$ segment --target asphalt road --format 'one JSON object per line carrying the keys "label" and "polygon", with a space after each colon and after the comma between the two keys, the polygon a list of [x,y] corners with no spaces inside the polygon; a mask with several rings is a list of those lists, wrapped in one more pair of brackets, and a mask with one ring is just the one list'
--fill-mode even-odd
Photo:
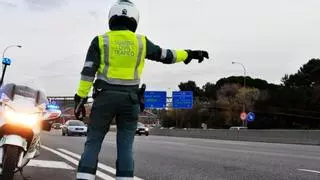
{"label": "asphalt road", "polygon": [[[150,136],[136,136],[135,143],[135,155],[136,179],[162,179],[166,180],[170,179],[179,180],[197,179],[202,180],[268,180],[272,179],[281,180],[320,180],[320,146],[294,145],[265,143],[197,139],[154,136]],[[48,167],[41,167],[37,166],[37,162],[33,163],[34,167],[27,167],[24,173],[27,176],[32,176],[31,180],[45,179],[49,180],[58,179],[75,179],[75,173],[76,165],[83,150],[85,137],[70,137],[62,136],[60,131],[55,130],[51,132],[42,134],[42,144],[44,145],[41,156],[37,159],[46,160],[42,164],[48,164]],[[115,174],[114,163],[116,159],[116,152],[115,133],[111,133],[106,136],[100,155],[99,179],[113,179]],[[59,162],[65,164],[54,167],[50,167],[50,164],[56,164]],[[49,163],[52,161],[58,161],[54,163]],[[17,175],[17,180],[21,175]]]}

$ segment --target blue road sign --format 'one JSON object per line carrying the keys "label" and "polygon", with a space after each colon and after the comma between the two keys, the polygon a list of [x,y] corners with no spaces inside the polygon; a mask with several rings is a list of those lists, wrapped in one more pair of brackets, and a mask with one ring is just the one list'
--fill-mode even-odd
{"label": "blue road sign", "polygon": [[249,112],[247,115],[247,118],[248,122],[251,122],[255,120],[255,114],[253,112]]}
{"label": "blue road sign", "polygon": [[11,63],[11,59],[7,58],[3,58],[2,60],[2,64],[6,65],[10,65]]}
{"label": "blue road sign", "polygon": [[193,105],[193,92],[191,91],[174,91],[172,95],[172,107],[175,109],[192,109]]}
{"label": "blue road sign", "polygon": [[166,108],[167,98],[167,96],[166,91],[145,91],[144,96],[145,109],[146,108],[150,108],[148,109],[157,108]]}

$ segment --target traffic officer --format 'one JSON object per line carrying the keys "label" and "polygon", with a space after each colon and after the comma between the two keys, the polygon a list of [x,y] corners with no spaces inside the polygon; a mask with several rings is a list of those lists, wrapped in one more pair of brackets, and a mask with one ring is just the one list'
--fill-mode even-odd
{"label": "traffic officer", "polygon": [[154,44],[144,35],[135,34],[139,20],[139,13],[133,2],[121,0],[111,7],[109,14],[109,32],[95,37],[92,41],[87,53],[86,59],[81,74],[81,78],[77,92],[75,95],[75,115],[78,117],[87,100],[88,93],[93,85],[94,91],[94,99],[88,123],[88,127],[87,138],[82,156],[77,169],[77,179],[84,179],[88,180],[95,179],[99,154],[104,137],[109,130],[110,123],[115,117],[117,128],[117,149],[116,172],[116,178],[128,180],[134,177],[133,143],[138,120],[139,110],[139,103],[138,94],[140,81],[146,59],[152,60],[166,64],[172,64],[182,62],[188,64],[195,58],[200,64],[205,58],[209,58],[208,52],[199,50],[175,50],[162,48]]}

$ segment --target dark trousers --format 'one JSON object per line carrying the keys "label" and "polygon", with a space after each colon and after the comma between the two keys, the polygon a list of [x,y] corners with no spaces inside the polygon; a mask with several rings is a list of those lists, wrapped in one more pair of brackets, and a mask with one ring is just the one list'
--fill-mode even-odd
{"label": "dark trousers", "polygon": [[116,173],[116,177],[133,177],[134,175],[133,145],[139,112],[139,100],[136,92],[132,91],[106,91],[100,92],[95,99],[91,110],[90,119],[88,123],[88,131],[84,151],[78,166],[77,179],[94,179],[97,169],[98,157],[101,147],[101,145],[113,119],[115,118],[117,127],[117,150]]}

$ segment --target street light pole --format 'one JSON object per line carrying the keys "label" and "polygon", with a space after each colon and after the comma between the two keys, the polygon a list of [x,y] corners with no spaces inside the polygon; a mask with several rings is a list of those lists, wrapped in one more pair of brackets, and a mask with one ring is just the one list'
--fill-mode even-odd
{"label": "street light pole", "polygon": [[0,83],[0,87],[1,87],[3,83],[4,77],[7,67],[9,64],[3,62],[4,58],[5,58],[5,54],[8,49],[14,47],[22,48],[22,46],[20,45],[9,45],[11,46],[7,46],[4,50],[2,54],[2,62],[4,66],[3,67],[2,75],[1,78]]}
{"label": "street light pole", "polygon": [[232,64],[238,64],[242,66],[244,73],[244,88],[246,88],[246,76],[247,72],[246,74],[246,69],[244,65],[242,63],[238,62],[232,62]]}
{"label": "street light pole", "polygon": [[2,59],[4,59],[6,51],[10,48],[15,47],[22,48],[22,46],[20,45],[9,45],[11,46],[7,46],[4,50],[2,55]]}
{"label": "street light pole", "polygon": [[[241,63],[239,62],[232,62],[232,64],[238,64],[242,66],[244,73],[244,81],[243,84],[245,90],[246,87],[246,74],[247,74],[245,66]],[[246,118],[243,122],[243,126],[245,126],[247,124],[247,120]],[[245,112],[245,101],[244,99],[243,106],[243,112]]]}

